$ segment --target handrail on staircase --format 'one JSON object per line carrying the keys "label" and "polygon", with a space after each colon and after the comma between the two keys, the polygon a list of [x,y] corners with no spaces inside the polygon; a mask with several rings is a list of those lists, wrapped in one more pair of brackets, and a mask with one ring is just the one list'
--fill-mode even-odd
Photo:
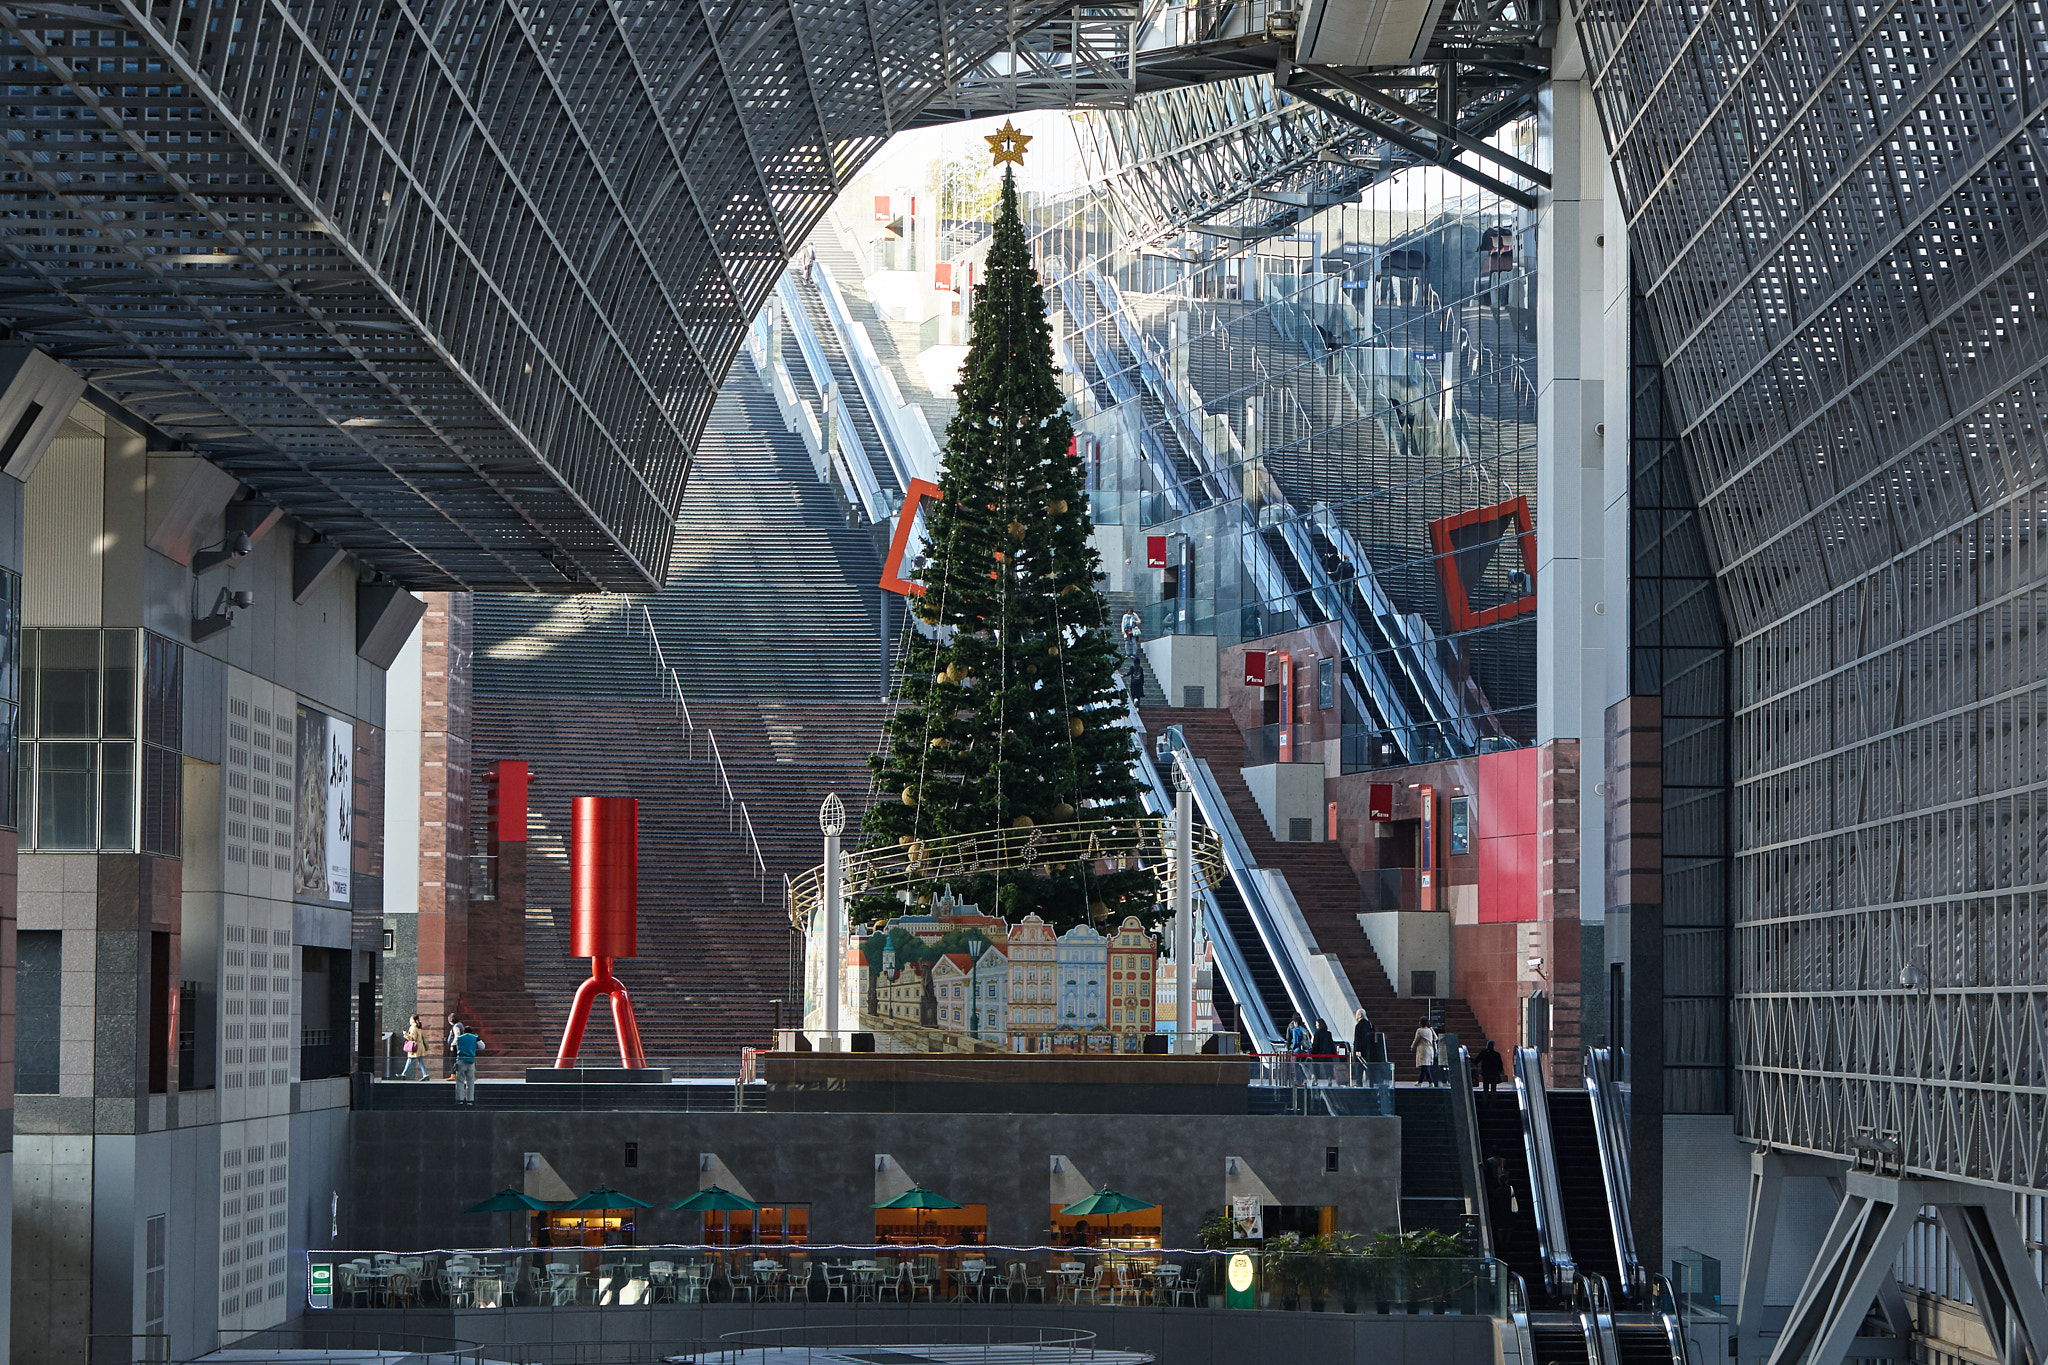
{"label": "handrail on staircase", "polygon": [[707,728],[706,733],[712,758],[726,799],[728,811],[728,826],[730,830],[732,809],[736,806],[746,838],[757,864],[757,885],[761,898],[765,901],[766,864],[752,825],[744,799],[738,798],[730,782],[714,732]]}
{"label": "handrail on staircase", "polygon": [[648,634],[655,656],[659,680],[665,694],[672,689],[677,708],[687,736],[692,735],[695,729],[677,671],[667,663],[651,614],[645,604],[640,604],[640,611],[643,624]]}
{"label": "handrail on staircase", "polygon": [[1579,1277],[1570,1249],[1557,1174],[1552,1130],[1539,1053],[1533,1048],[1517,1047],[1513,1054],[1515,1088],[1521,1117],[1530,1179],[1533,1211],[1537,1222],[1547,1288],[1561,1298]]}

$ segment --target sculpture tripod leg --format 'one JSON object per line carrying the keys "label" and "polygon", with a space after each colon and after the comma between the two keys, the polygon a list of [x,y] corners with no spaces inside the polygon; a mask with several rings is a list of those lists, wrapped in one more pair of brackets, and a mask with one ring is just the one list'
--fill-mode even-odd
{"label": "sculpture tripod leg", "polygon": [[610,958],[592,958],[592,977],[580,984],[575,997],[555,1066],[559,1069],[571,1068],[575,1064],[592,1007],[599,996],[609,997],[623,1066],[629,1069],[645,1068],[644,1052],[627,988],[612,975]]}

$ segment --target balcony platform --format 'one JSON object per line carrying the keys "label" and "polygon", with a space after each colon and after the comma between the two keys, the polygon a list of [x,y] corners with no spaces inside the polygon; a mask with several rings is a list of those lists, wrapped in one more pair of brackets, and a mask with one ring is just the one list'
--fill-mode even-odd
{"label": "balcony platform", "polygon": [[1252,1060],[1241,1056],[1118,1055],[1114,1056],[777,1052],[760,1055],[756,1064],[767,1085],[766,1108],[780,1112],[1011,1113],[1132,1113],[1247,1114]]}

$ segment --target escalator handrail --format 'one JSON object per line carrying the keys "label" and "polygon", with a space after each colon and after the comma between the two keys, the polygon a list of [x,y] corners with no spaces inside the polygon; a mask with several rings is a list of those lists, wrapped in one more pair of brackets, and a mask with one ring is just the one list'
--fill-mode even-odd
{"label": "escalator handrail", "polygon": [[1174,737],[1174,748],[1188,756],[1177,765],[1189,782],[1195,805],[1219,837],[1225,866],[1255,928],[1278,973],[1284,990],[1297,1013],[1305,1020],[1319,1016],[1307,975],[1294,960],[1265,895],[1255,859],[1207,764],[1193,755],[1179,726],[1170,726],[1166,732]]}
{"label": "escalator handrail", "polygon": [[1608,1209],[1617,1263],[1625,1280],[1619,1291],[1625,1299],[1636,1299],[1642,1287],[1645,1271],[1636,1254],[1630,1214],[1632,1188],[1627,1120],[1619,1087],[1615,1080],[1612,1051],[1606,1048],[1595,1048],[1586,1050],[1586,1085],[1590,1098],[1604,1194]]}
{"label": "escalator handrail", "polygon": [[1453,1125],[1461,1156],[1459,1166],[1469,1208],[1474,1211],[1480,1255],[1491,1258],[1495,1255],[1492,1239],[1490,1213],[1482,1170],[1479,1133],[1469,1048],[1460,1045],[1449,1051],[1449,1081],[1453,1096],[1452,1109]]}
{"label": "escalator handrail", "polygon": [[1647,1276],[1648,1291],[1645,1296],[1645,1303],[1657,1317],[1671,1352],[1671,1365],[1691,1365],[1690,1347],[1684,1313],[1673,1285],[1667,1276],[1653,1272]]}
{"label": "escalator handrail", "polygon": [[1507,1315],[1511,1329],[1515,1335],[1519,1359],[1523,1365],[1536,1365],[1536,1361],[1526,1285],[1519,1273],[1505,1270]]}
{"label": "escalator handrail", "polygon": [[1540,1056],[1534,1048],[1519,1047],[1514,1050],[1513,1061],[1516,1095],[1522,1124],[1530,1180],[1533,1211],[1537,1222],[1547,1287],[1554,1296],[1563,1297],[1578,1274],[1570,1249],[1557,1176],[1548,1102],[1543,1085]]}
{"label": "escalator handrail", "polygon": [[1582,1321],[1588,1333],[1589,1357],[1600,1365],[1621,1365],[1621,1358],[1610,1293],[1604,1276],[1589,1272],[1580,1278],[1580,1298],[1583,1305]]}
{"label": "escalator handrail", "polygon": [[899,494],[915,478],[937,481],[942,459],[920,408],[902,403],[900,388],[879,359],[866,328],[855,323],[838,282],[821,258],[812,260],[811,275],[873,425],[883,443],[883,453],[897,481]]}
{"label": "escalator handrail", "polygon": [[[1207,935],[1226,984],[1237,1004],[1241,1029],[1248,1034],[1262,1054],[1280,1050],[1284,1038],[1271,1017],[1234,939],[1224,928],[1224,918],[1211,888],[1197,885],[1195,892],[1198,910],[1214,928]],[[1149,752],[1141,742],[1135,746],[1138,754],[1138,768],[1147,796],[1162,817],[1171,818],[1175,805],[1173,790],[1165,783]],[[1133,729],[1137,731],[1135,703],[1130,704]]]}
{"label": "escalator handrail", "polygon": [[[850,501],[859,506],[871,522],[889,520],[889,513],[871,462],[855,427],[843,391],[837,394],[838,409],[831,407],[835,376],[789,270],[778,278],[777,293],[786,321],[802,355],[819,398],[822,440],[839,455],[841,480],[849,486]],[[845,418],[835,426],[835,417]]]}

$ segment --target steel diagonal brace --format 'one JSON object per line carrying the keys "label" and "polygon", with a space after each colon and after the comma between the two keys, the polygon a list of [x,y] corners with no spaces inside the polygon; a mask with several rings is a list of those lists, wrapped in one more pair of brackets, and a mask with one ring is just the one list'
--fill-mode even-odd
{"label": "steel diagonal brace", "polygon": [[1437,167],[1491,191],[1524,208],[1534,209],[1539,206],[1536,195],[1461,162],[1442,158],[1440,147],[1408,134],[1390,124],[1321,93],[1304,87],[1284,87],[1287,94],[1324,110],[1386,141],[1410,151]]}
{"label": "steel diagonal brace", "polygon": [[1313,78],[1335,86],[1395,116],[1413,124],[1442,142],[1448,142],[1467,152],[1491,161],[1518,177],[1548,190],[1552,183],[1548,173],[1471,135],[1466,131],[1387,94],[1370,84],[1327,66],[1302,66],[1295,69]]}

